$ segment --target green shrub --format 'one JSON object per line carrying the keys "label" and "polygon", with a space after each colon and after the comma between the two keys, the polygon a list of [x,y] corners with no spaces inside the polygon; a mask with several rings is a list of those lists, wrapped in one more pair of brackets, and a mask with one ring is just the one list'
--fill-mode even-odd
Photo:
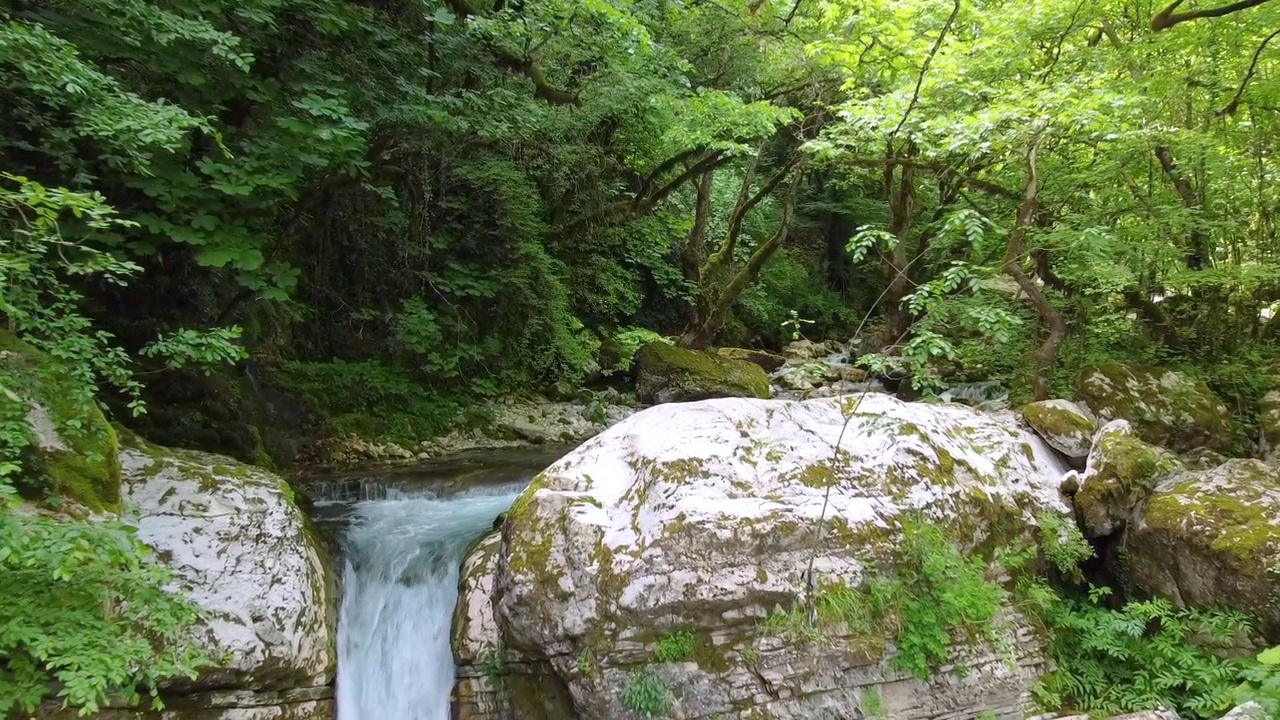
{"label": "green shrub", "polygon": [[1249,675],[1253,662],[1228,655],[1240,635],[1249,631],[1249,618],[1237,613],[1176,609],[1165,600],[1131,601],[1116,610],[1103,604],[1111,590],[1094,587],[1084,598],[1065,597],[1041,582],[1028,582],[1019,589],[1026,608],[1033,610],[1050,634],[1049,654],[1058,668],[1040,681],[1034,692],[1045,707],[1071,706],[1086,712],[1113,716],[1164,705],[1189,718],[1217,718],[1232,707],[1236,689]]}
{"label": "green shrub", "polygon": [[824,584],[813,598],[816,626],[806,608],[800,607],[770,617],[764,625],[793,639],[822,640],[824,628],[839,625],[850,637],[863,637],[866,650],[883,649],[884,632],[888,629],[897,648],[893,661],[894,668],[905,670],[924,680],[932,668],[949,661],[955,640],[977,641],[994,639],[996,615],[1006,596],[1002,586],[986,578],[986,562],[980,557],[965,553],[935,524],[912,519],[903,524],[903,539],[890,571],[872,579],[864,589],[851,588],[841,584]]}
{"label": "green shrub", "polygon": [[687,660],[693,656],[695,641],[695,635],[690,630],[677,630],[660,639],[655,649],[655,658],[660,662],[678,662]]}
{"label": "green shrub", "polygon": [[632,672],[623,693],[622,702],[627,709],[649,718],[665,716],[673,707],[675,699],[671,691],[651,667],[646,667]]}

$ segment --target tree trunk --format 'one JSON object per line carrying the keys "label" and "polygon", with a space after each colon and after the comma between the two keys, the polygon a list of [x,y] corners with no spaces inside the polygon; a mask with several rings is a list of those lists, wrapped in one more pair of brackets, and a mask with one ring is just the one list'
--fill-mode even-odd
{"label": "tree trunk", "polygon": [[1036,162],[1036,155],[1042,135],[1037,133],[1027,154],[1028,178],[1022,201],[1017,213],[1015,224],[1008,240],[1004,269],[1027,295],[1048,328],[1048,333],[1044,341],[1032,356],[1035,375],[1033,385],[1035,400],[1047,400],[1046,374],[1056,359],[1058,348],[1066,334],[1066,326],[1060,314],[1050,303],[1040,288],[1022,269],[1023,243],[1027,229],[1031,225],[1038,199],[1039,183]]}
{"label": "tree trunk", "polygon": [[[710,200],[714,178],[714,171],[708,171],[698,182],[696,198],[694,220],[680,254],[680,266],[685,277],[696,287],[701,284],[701,266],[703,259],[706,232],[710,211]],[[698,323],[699,309],[696,301],[689,309],[689,323],[692,327]]]}
{"label": "tree trunk", "polygon": [[[910,328],[912,321],[910,313],[902,304],[910,285],[908,273],[907,238],[910,228],[910,218],[914,197],[914,164],[902,165],[896,192],[894,186],[894,165],[885,165],[884,186],[891,212],[891,219],[888,231],[897,239],[887,259],[886,273],[888,284],[885,295],[887,304],[886,309],[887,331],[889,341],[896,344],[903,342]],[[909,148],[907,158],[914,156],[914,148]]]}
{"label": "tree trunk", "polygon": [[[695,307],[697,318],[678,341],[681,346],[697,349],[708,347],[723,327],[735,300],[759,275],[763,267],[783,243],[787,237],[803,172],[798,163],[788,163],[779,174],[770,179],[749,205],[754,205],[766,190],[772,190],[788,171],[794,173],[781,206],[781,215],[778,227],[772,236],[755,250],[744,266],[727,281],[723,282],[729,270],[736,233],[727,236],[722,246],[704,266],[701,272],[698,303]],[[736,224],[731,220],[730,227],[740,229],[742,217],[735,212],[738,220]],[[739,206],[743,206],[745,194],[739,198]]]}

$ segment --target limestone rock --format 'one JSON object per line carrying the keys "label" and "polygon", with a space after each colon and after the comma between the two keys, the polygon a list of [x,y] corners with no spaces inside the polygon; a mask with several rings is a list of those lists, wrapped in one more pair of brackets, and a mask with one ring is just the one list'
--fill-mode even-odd
{"label": "limestone rock", "polygon": [[[460,661],[486,647],[498,649],[511,667],[525,668],[524,685],[558,689],[557,703],[569,697],[581,720],[631,720],[640,717],[622,702],[628,687],[649,677],[672,692],[674,718],[838,718],[874,699],[888,716],[905,720],[1019,717],[1030,704],[1029,688],[1043,668],[1039,639],[1006,607],[1000,647],[957,648],[956,660],[925,681],[892,669],[890,639],[834,629],[820,651],[763,623],[771,614],[790,608],[807,585],[801,575],[812,553],[815,573],[823,581],[859,586],[875,574],[901,541],[899,521],[918,513],[940,523],[975,552],[1031,533],[1037,514],[1068,512],[1057,486],[1067,467],[1042,441],[1015,425],[960,406],[907,404],[885,395],[869,395],[855,409],[848,400],[773,401],[725,399],[649,408],[589,441],[540,474],[511,510],[501,532],[483,543],[468,557],[454,633]],[[547,705],[504,706],[485,691],[477,669],[463,665],[459,675],[472,678],[462,719],[557,717]],[[685,632],[694,646],[686,661],[654,663],[656,642],[672,632]],[[825,505],[826,530],[819,539],[814,530]],[[538,693],[527,693],[522,703],[537,703]]]}
{"label": "limestone rock", "polygon": [[1136,437],[1127,421],[1115,420],[1104,425],[1098,433],[1088,459],[1086,470],[1079,479],[1079,487],[1074,497],[1077,518],[1084,534],[1089,537],[1107,537],[1122,529],[1127,523],[1135,508],[1152,491],[1159,479],[1179,468],[1178,460],[1165,450],[1149,445]]}
{"label": "limestone rock", "polygon": [[769,380],[762,369],[754,363],[723,356],[717,353],[680,348],[664,342],[654,342],[642,347],[636,355],[637,369],[636,394],[641,403],[654,404],[689,401],[721,397],[740,397],[767,398],[770,394]]}
{"label": "limestone rock", "polygon": [[1086,459],[1092,446],[1093,435],[1097,429],[1097,423],[1088,410],[1068,401],[1055,399],[1031,403],[1020,409],[1024,420],[1052,447],[1062,453],[1070,460],[1079,461]]}
{"label": "limestone rock", "polygon": [[784,355],[787,359],[801,361],[816,360],[840,351],[838,344],[830,342],[816,342],[806,339],[802,339],[789,343],[784,349]]}
{"label": "limestone rock", "polygon": [[203,689],[284,690],[328,685],[333,676],[336,661],[334,597],[322,544],[314,537],[286,482],[272,473],[218,455],[143,446],[126,448],[120,456],[124,470],[124,496],[141,539],[181,576],[180,588],[210,615],[201,632],[210,646],[227,653],[226,662],[204,673],[193,685],[183,684],[182,691]]}
{"label": "limestone rock", "polygon": [[1131,423],[1137,435],[1146,442],[1184,453],[1201,446],[1221,452],[1228,452],[1233,444],[1233,428],[1230,414],[1222,400],[1201,381],[1182,373],[1152,366],[1106,363],[1083,368],[1079,376],[1077,391],[1081,400],[1103,420],[1124,419]]}
{"label": "limestone rock", "polygon": [[1258,702],[1249,702],[1235,708],[1220,720],[1274,720]]}
{"label": "limestone rock", "polygon": [[750,362],[759,366],[767,373],[771,373],[781,368],[786,361],[785,357],[761,350],[754,349],[723,347],[716,351],[723,356],[739,360]]}
{"label": "limestone rock", "polygon": [[[332,688],[327,687],[314,687],[297,690],[276,692],[212,691],[176,697],[164,697],[165,709],[161,711],[140,711],[130,708],[106,708],[90,716],[88,720],[334,720],[335,710]],[[75,710],[62,710],[52,704],[37,713],[38,720],[72,720],[77,718]]]}
{"label": "limestone rock", "polygon": [[1170,599],[1179,604],[1203,608],[1225,607],[1244,611],[1261,619],[1261,630],[1270,643],[1280,643],[1280,468],[1255,460],[1236,459],[1208,471],[1183,471],[1161,482],[1139,510],[1124,537],[1127,579],[1141,590]]}

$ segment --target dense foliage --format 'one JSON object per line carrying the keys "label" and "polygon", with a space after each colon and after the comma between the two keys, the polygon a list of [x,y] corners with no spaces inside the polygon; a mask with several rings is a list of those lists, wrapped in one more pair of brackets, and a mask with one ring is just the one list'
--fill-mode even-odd
{"label": "dense foliage", "polygon": [[[845,340],[860,330],[865,366],[931,391],[958,380],[996,379],[1018,398],[1068,394],[1077,368],[1097,360],[1159,361],[1204,376],[1247,423],[1271,385],[1280,285],[1276,168],[1279,3],[1000,0],[942,3],[923,0],[357,0],[97,0],[0,3],[0,310],[10,331],[64,366],[71,406],[213,449],[266,460],[244,393],[280,384],[315,403],[334,432],[364,432],[410,440],[450,427],[475,398],[625,376],[636,346],[661,336],[691,346],[734,344],[774,349],[799,336]],[[163,580],[121,528],[88,525],[75,511],[19,512],[18,490],[36,487],[20,405],[30,389],[7,377],[0,497],[5,501],[0,556],[6,568],[71,584],[65,594],[138,609],[141,625],[122,629],[179,643],[186,611],[157,594]],[[0,702],[30,704],[51,672],[79,706],[193,666],[186,653],[126,679],[141,647],[131,634],[80,669],[54,667],[61,645],[33,646],[40,633],[79,633],[108,642],[100,617],[74,615],[54,625],[24,612],[45,606],[30,584],[12,627],[39,620],[31,635],[1,635]],[[1158,606],[1136,606],[1118,627],[1159,616],[1175,635],[1188,619]],[[640,677],[632,699],[647,706],[660,700]],[[250,426],[242,438],[225,437],[231,418]]]}

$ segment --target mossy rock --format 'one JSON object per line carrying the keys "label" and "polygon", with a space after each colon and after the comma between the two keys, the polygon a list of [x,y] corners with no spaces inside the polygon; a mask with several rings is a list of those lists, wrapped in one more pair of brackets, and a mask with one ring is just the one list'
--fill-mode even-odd
{"label": "mossy rock", "polygon": [[1052,447],[1073,461],[1082,461],[1087,457],[1092,446],[1093,435],[1097,429],[1096,421],[1087,411],[1071,402],[1060,400],[1049,400],[1027,404],[1020,410],[1025,421]]}
{"label": "mossy rock", "polygon": [[0,333],[0,415],[27,433],[27,447],[21,458],[23,481],[18,488],[32,500],[55,498],[73,501],[93,511],[114,510],[119,506],[121,475],[118,436],[91,395],[61,363],[18,339],[6,330]]}
{"label": "mossy rock", "polygon": [[1260,629],[1269,643],[1280,643],[1280,468],[1255,460],[1235,459],[1210,470],[1180,472],[1161,482],[1140,509],[1123,538],[1127,562],[1127,577],[1136,589],[1186,605],[1202,608],[1225,608],[1243,611],[1260,619]]}
{"label": "mossy rock", "polygon": [[746,361],[723,356],[718,353],[682,348],[662,342],[646,344],[637,354],[637,398],[646,405],[729,397],[769,398],[771,390],[768,378],[760,366]]}
{"label": "mossy rock", "polygon": [[1148,496],[1159,480],[1180,468],[1177,459],[1163,449],[1151,446],[1135,436],[1126,421],[1113,421],[1102,428],[1088,460],[1088,465],[1074,499],[1077,517],[1084,534],[1089,537],[1109,537],[1125,527],[1138,504]]}
{"label": "mossy rock", "polygon": [[1083,368],[1077,380],[1078,397],[1103,420],[1123,419],[1129,421],[1142,441],[1180,452],[1204,447],[1221,452],[1229,452],[1235,443],[1232,418],[1225,404],[1203,381],[1182,373],[1154,366],[1106,363]]}
{"label": "mossy rock", "polygon": [[771,373],[782,367],[786,362],[786,358],[780,355],[761,350],[730,347],[723,347],[716,350],[721,356],[744,361],[757,365],[767,373]]}

